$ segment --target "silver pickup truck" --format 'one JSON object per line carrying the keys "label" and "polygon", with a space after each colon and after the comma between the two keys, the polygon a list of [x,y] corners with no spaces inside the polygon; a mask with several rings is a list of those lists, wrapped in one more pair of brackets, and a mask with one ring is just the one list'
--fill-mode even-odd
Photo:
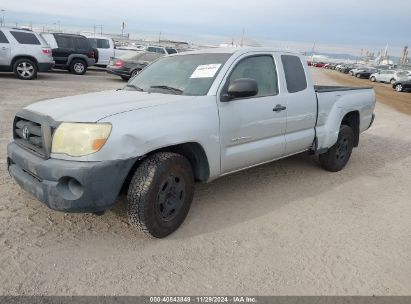
{"label": "silver pickup truck", "polygon": [[173,55],[159,59],[129,81],[123,89],[43,101],[31,105],[16,114],[13,126],[14,140],[8,146],[8,170],[18,184],[52,209],[68,212],[91,212],[99,214],[114,205],[121,192],[127,193],[127,209],[130,223],[144,233],[159,238],[167,236],[179,227],[188,213],[193,196],[195,182],[208,182],[225,175],[306,151],[318,156],[321,167],[333,172],[343,169],[350,157],[353,147],[358,146],[360,133],[368,129],[374,120],[375,95],[373,89],[323,86],[314,86],[304,58],[296,54],[276,51],[270,48],[222,49],[204,50]]}

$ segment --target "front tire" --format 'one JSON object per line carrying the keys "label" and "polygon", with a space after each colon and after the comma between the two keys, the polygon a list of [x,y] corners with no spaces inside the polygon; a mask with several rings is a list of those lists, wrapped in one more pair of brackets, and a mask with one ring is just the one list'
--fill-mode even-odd
{"label": "front tire", "polygon": [[37,72],[38,72],[36,64],[31,60],[29,59],[23,58],[16,61],[13,66],[13,71],[16,76],[20,79],[25,80],[31,80],[36,78],[37,76]]}
{"label": "front tire", "polygon": [[391,85],[394,85],[396,81],[395,79],[391,79],[390,82]]}
{"label": "front tire", "polygon": [[83,75],[86,73],[87,69],[87,65],[84,60],[79,59],[75,59],[71,61],[69,71],[70,69],[70,72],[76,75]]}
{"label": "front tire", "polygon": [[370,78],[371,83],[372,82],[376,82],[376,78],[374,76]]}
{"label": "front tire", "polygon": [[337,172],[343,169],[349,160],[351,155],[354,144],[354,135],[353,131],[350,126],[345,125],[341,125],[340,130],[337,141],[326,153],[320,154],[319,159],[321,166],[326,170],[332,172]]}
{"label": "front tire", "polygon": [[152,155],[146,158],[136,170],[130,183],[127,195],[127,211],[130,224],[147,235],[157,238],[163,238],[175,231],[183,222],[187,215],[193,198],[194,190],[194,180],[192,168],[190,163],[186,158],[179,154],[166,152],[160,152]]}

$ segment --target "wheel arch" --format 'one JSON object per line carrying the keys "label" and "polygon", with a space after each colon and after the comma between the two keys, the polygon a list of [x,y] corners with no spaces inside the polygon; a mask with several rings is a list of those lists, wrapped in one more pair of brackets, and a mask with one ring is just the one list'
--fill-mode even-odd
{"label": "wheel arch", "polygon": [[18,55],[14,57],[11,62],[11,66],[12,70],[14,68],[14,64],[15,64],[17,60],[22,59],[28,59],[34,62],[36,66],[36,67],[38,71],[38,62],[36,58],[34,56],[30,55]]}
{"label": "wheel arch", "polygon": [[199,182],[206,182],[209,178],[210,174],[210,170],[208,158],[204,149],[199,143],[195,142],[187,142],[168,146],[157,149],[145,154],[144,156],[138,158],[130,170],[124,183],[123,190],[125,190],[130,182],[133,176],[135,171],[139,166],[144,159],[148,156],[160,152],[170,152],[179,154],[187,158],[190,163],[192,167],[195,180]]}
{"label": "wheel arch", "polygon": [[360,124],[360,115],[359,111],[353,111],[349,112],[342,118],[341,125],[346,125],[350,127],[353,131],[354,135],[354,147],[357,147],[359,144]]}

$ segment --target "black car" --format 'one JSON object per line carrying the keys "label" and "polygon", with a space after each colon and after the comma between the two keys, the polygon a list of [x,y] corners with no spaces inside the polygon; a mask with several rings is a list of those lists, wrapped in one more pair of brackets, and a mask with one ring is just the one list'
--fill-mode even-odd
{"label": "black car", "polygon": [[162,54],[149,52],[140,52],[138,53],[134,52],[130,52],[118,58],[111,58],[109,64],[106,69],[107,73],[113,74],[119,76],[124,80],[128,80],[136,75],[149,64],[154,61],[163,56]]}
{"label": "black car", "polygon": [[68,69],[72,74],[82,75],[86,73],[88,67],[94,65],[98,60],[98,50],[92,47],[89,40],[85,36],[73,34],[59,33],[41,33],[42,37],[46,40],[52,49],[52,55],[55,62],[55,68],[60,69]]}
{"label": "black car", "polygon": [[401,80],[396,82],[391,86],[398,92],[409,91],[411,91],[411,80]]}
{"label": "black car", "polygon": [[345,74],[348,74],[350,70],[351,70],[355,67],[351,66],[343,66],[339,71]]}
{"label": "black car", "polygon": [[369,79],[369,76],[370,78],[371,74],[373,74],[377,72],[377,70],[373,69],[366,69],[356,72],[354,76],[358,78],[362,78]]}

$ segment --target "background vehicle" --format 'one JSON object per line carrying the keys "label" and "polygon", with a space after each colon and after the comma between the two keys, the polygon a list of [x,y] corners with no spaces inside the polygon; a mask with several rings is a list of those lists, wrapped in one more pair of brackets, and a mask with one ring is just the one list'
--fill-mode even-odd
{"label": "background vehicle", "polygon": [[408,73],[404,71],[388,70],[382,70],[377,72],[370,75],[370,81],[375,82],[382,82],[394,84],[396,82],[400,80],[409,80]]}
{"label": "background vehicle", "polygon": [[364,78],[369,79],[370,76],[374,73],[379,72],[376,69],[372,68],[364,68],[360,69],[356,69],[352,76],[354,76],[358,78]]}
{"label": "background vehicle", "polygon": [[173,48],[169,47],[153,46],[148,46],[147,48],[146,46],[146,51],[150,52],[157,53],[164,55],[168,55],[177,53],[177,50]]}
{"label": "background vehicle", "polygon": [[320,67],[321,68],[325,66],[327,64],[323,62],[316,62],[318,63],[314,63],[313,66],[316,67]]}
{"label": "background vehicle", "polygon": [[37,72],[45,72],[53,68],[54,62],[52,55],[51,49],[47,44],[38,34],[31,31],[10,28],[0,27],[0,71],[9,72],[13,72],[19,78],[25,80],[30,80],[37,77]]}
{"label": "background vehicle", "polygon": [[92,47],[89,41],[85,36],[72,34],[58,33],[42,33],[41,35],[48,43],[52,49],[52,54],[55,61],[55,68],[68,70],[74,74],[81,75],[85,74],[89,66],[93,66],[97,60],[98,62],[98,51]]}
{"label": "background vehicle", "polygon": [[118,58],[112,58],[109,63],[106,69],[108,73],[120,76],[124,80],[128,80],[136,75],[149,64],[154,61],[163,56],[162,54],[147,52],[142,52],[138,53],[132,52],[122,56]]}
{"label": "background vehicle", "polygon": [[92,47],[98,50],[98,60],[95,64],[101,66],[106,66],[109,64],[110,58],[115,57],[119,57],[124,55],[130,52],[133,52],[133,49],[116,49],[113,41],[111,38],[102,36],[96,37],[86,36],[90,42]]}
{"label": "background vehicle", "polygon": [[372,88],[356,88],[329,86],[313,86],[309,70],[302,55],[275,51],[271,48],[229,48],[197,51],[165,56],[150,65],[130,81],[123,90],[108,91],[68,97],[32,104],[16,114],[13,127],[14,139],[8,146],[8,171],[21,186],[53,209],[74,212],[102,212],[113,205],[121,189],[127,189],[127,210],[130,223],[140,230],[154,237],[165,237],[177,229],[185,219],[192,201],[195,181],[205,182],[248,168],[306,151],[318,155],[322,167],[330,172],[342,171],[350,158],[353,148],[358,146],[360,134],[371,126],[374,117],[375,95]]}
{"label": "background vehicle", "polygon": [[393,90],[394,88],[397,92],[410,91],[411,91],[411,79],[407,80],[403,79],[405,80],[401,80],[397,81],[393,84],[392,83]]}

